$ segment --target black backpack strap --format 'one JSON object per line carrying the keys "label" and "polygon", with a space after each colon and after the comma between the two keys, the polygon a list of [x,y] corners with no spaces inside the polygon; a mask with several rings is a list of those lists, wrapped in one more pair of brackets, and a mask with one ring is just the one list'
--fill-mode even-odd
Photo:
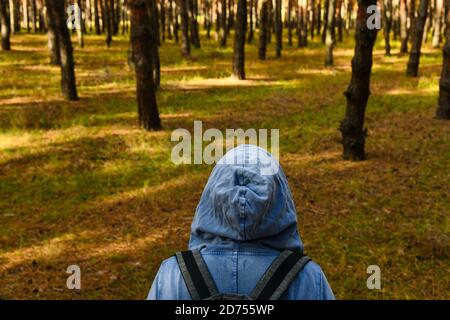
{"label": "black backpack strap", "polygon": [[189,251],[177,252],[175,255],[182,275],[189,292],[193,300],[202,300],[219,293],[218,292],[217,288],[199,250]]}
{"label": "black backpack strap", "polygon": [[255,300],[278,300],[286,290],[297,275],[311,259],[307,256],[304,256],[297,252],[286,250],[281,253],[274,261],[264,274],[250,295],[251,298]]}

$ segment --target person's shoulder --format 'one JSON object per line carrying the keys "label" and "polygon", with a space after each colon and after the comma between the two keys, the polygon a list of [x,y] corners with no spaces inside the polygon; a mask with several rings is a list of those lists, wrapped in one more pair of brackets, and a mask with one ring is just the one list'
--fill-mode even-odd
{"label": "person's shoulder", "polygon": [[304,267],[302,271],[298,273],[291,285],[290,288],[286,294],[285,299],[294,300],[314,300],[319,299],[322,295],[322,290],[324,279],[324,275],[322,270],[319,264],[313,261],[309,261]]}
{"label": "person's shoulder", "polygon": [[163,274],[166,273],[170,273],[179,271],[179,269],[176,257],[174,256],[172,256],[168,258],[164,260],[163,260],[160,266],[159,273]]}

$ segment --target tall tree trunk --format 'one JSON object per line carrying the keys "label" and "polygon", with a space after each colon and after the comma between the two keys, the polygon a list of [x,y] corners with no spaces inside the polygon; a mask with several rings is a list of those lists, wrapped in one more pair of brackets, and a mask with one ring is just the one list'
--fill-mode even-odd
{"label": "tall tree trunk", "polygon": [[145,0],[129,0],[131,27],[131,35],[130,39],[135,62],[136,86],[138,109],[139,125],[146,130],[157,130],[161,128],[161,124],[157,104],[153,79],[152,52],[152,47],[154,43],[150,41],[151,37],[151,25]]}
{"label": "tall tree trunk", "polygon": [[441,20],[443,4],[443,0],[435,0],[435,10],[433,22],[433,26],[434,32],[433,36],[432,43],[433,48],[438,48],[441,41]]}
{"label": "tall tree trunk", "polygon": [[371,5],[376,5],[376,0],[358,0],[358,10],[356,23],[355,40],[355,49],[354,56],[352,60],[352,74],[351,81],[345,93],[347,101],[347,105],[345,117],[341,123],[340,128],[343,140],[343,159],[362,160],[366,157],[364,148],[365,142],[366,130],[364,130],[364,120],[366,107],[370,92],[370,81],[372,65],[372,56],[373,48],[377,35],[377,29],[368,29],[366,22],[369,16],[366,9]]}
{"label": "tall tree trunk", "polygon": [[401,44],[400,53],[402,54],[407,53],[408,36],[407,23],[407,0],[400,0],[400,9],[399,7],[400,13],[400,36]]}
{"label": "tall tree trunk", "polygon": [[281,14],[282,8],[282,1],[280,0],[275,0],[275,27],[276,41],[275,56],[277,59],[281,58],[282,42],[282,28],[283,30],[282,22],[282,18]]}
{"label": "tall tree trunk", "polygon": [[325,0],[324,8],[323,25],[322,38],[322,42],[325,44],[327,34],[328,20],[329,14],[330,0]]}
{"label": "tall tree trunk", "polygon": [[62,93],[65,99],[72,101],[78,100],[78,97],[75,79],[73,52],[69,31],[67,27],[65,15],[64,4],[62,1],[56,0],[46,0],[47,12],[49,16],[49,19],[54,21],[55,30],[58,34],[57,39],[58,39],[61,71],[61,81]]}
{"label": "tall tree trunk", "polygon": [[166,13],[165,0],[161,0],[160,3],[160,12],[161,30],[161,41],[164,42],[165,42],[166,26]]}
{"label": "tall tree trunk", "polygon": [[173,32],[176,44],[177,43],[179,43],[179,32],[180,28],[179,17],[180,16],[179,9],[179,5],[175,5],[174,10],[174,25]]}
{"label": "tall tree trunk", "polygon": [[113,12],[113,11],[110,7],[110,0],[103,0],[104,4],[103,10],[104,12],[104,18],[105,20],[103,22],[105,27],[106,37],[106,43],[107,47],[111,47],[112,37],[112,33],[111,16]]}
{"label": "tall tree trunk", "polygon": [[180,16],[181,38],[181,52],[183,57],[186,58],[190,56],[190,50],[189,27],[189,22],[188,5],[188,1],[190,0],[178,0]]}
{"label": "tall tree trunk", "polygon": [[153,73],[153,81],[155,88],[158,88],[160,84],[160,58],[158,48],[158,10],[157,6],[156,1],[149,1],[148,4],[149,15],[150,25],[151,26],[150,31],[150,38],[152,43],[151,50],[152,63]]}
{"label": "tall tree trunk", "polygon": [[101,31],[100,26],[100,22],[98,8],[98,4],[99,6],[98,0],[93,0],[94,12],[94,25],[95,33],[98,35],[100,35]]}
{"label": "tall tree trunk", "polygon": [[392,11],[393,9],[392,4],[392,0],[382,0],[380,1],[382,8],[383,27],[383,31],[385,42],[385,55],[389,56],[391,55],[390,36],[390,32],[392,25]]}
{"label": "tall tree trunk", "polygon": [[235,26],[234,48],[233,57],[233,72],[234,76],[241,80],[245,80],[245,45],[246,35],[247,13],[247,0],[238,0],[237,7],[237,14]]}
{"label": "tall tree trunk", "polygon": [[31,31],[34,33],[36,33],[37,19],[36,2],[36,0],[30,0],[31,18]]}
{"label": "tall tree trunk", "polygon": [[84,38],[83,31],[84,33],[83,23],[83,19],[82,14],[83,10],[81,0],[76,0],[78,7],[77,11],[76,12],[76,18],[78,22],[76,24],[77,35],[78,39],[78,43],[81,49],[82,48],[84,47]]}
{"label": "tall tree trunk", "polygon": [[286,18],[286,22],[288,37],[288,46],[292,47],[291,46],[293,45],[292,36],[292,31],[293,27],[292,22],[292,14],[293,0],[287,0]]}
{"label": "tall tree trunk", "polygon": [[326,25],[327,26],[326,31],[326,38],[325,43],[326,47],[326,51],[325,66],[332,66],[333,64],[333,51],[334,41],[333,37],[334,21],[334,16],[336,4],[336,0],[328,0],[328,4],[329,6],[327,11],[328,13]]}
{"label": "tall tree trunk", "polygon": [[317,7],[317,35],[321,35],[321,31],[322,13],[322,7],[321,0],[318,0]]}
{"label": "tall tree trunk", "polygon": [[[249,44],[252,43],[254,36],[254,19],[253,21],[254,13],[254,0],[250,0],[249,5],[249,30],[247,38],[247,41]],[[292,0],[288,0],[290,1]]]}
{"label": "tall tree trunk", "polygon": [[227,28],[227,35],[229,35],[231,30],[234,26],[234,0],[228,0],[228,11]]}
{"label": "tall tree trunk", "polygon": [[200,48],[200,43],[199,30],[196,11],[196,6],[197,0],[188,0],[189,10],[190,30],[190,40],[194,47],[199,48]]}
{"label": "tall tree trunk", "polygon": [[428,10],[429,0],[420,0],[419,8],[418,12],[418,16],[415,20],[412,29],[413,34],[412,45],[406,72],[408,76],[416,77],[418,74],[419,63],[421,51],[421,47],[423,38],[424,28]]}
{"label": "tall tree trunk", "polygon": [[338,36],[338,42],[342,42],[343,40],[343,24],[342,11],[343,1],[341,0],[337,0],[337,19],[336,24],[337,22]]}
{"label": "tall tree trunk", "polygon": [[309,4],[311,16],[310,33],[311,40],[315,39],[314,38],[314,30],[316,22],[316,11],[315,2],[314,0],[310,0]]}
{"label": "tall tree trunk", "polygon": [[54,65],[59,65],[61,64],[60,55],[60,51],[57,27],[54,20],[50,18],[48,11],[46,15],[47,25],[48,43],[48,47],[50,55],[50,63]]}
{"label": "tall tree trunk", "polygon": [[260,20],[259,25],[259,59],[261,60],[265,60],[266,58],[267,43],[268,39],[267,40],[268,35],[267,32],[268,26],[269,4],[269,0],[260,0],[262,1],[260,14],[259,15]]}
{"label": "tall tree trunk", "polygon": [[172,40],[173,38],[173,30],[174,26],[173,15],[173,1],[171,0],[169,0],[169,4],[167,14],[167,35],[168,39]]}
{"label": "tall tree trunk", "polygon": [[0,0],[0,10],[1,38],[2,36],[1,43],[1,47],[3,51],[8,51],[11,49],[10,42],[10,35],[11,31],[10,16],[8,12],[9,8],[8,9],[9,4],[8,0]]}
{"label": "tall tree trunk", "polygon": [[23,22],[28,33],[30,30],[29,20],[28,9],[28,0],[22,0],[22,10]]}
{"label": "tall tree trunk", "polygon": [[220,12],[219,33],[219,37],[220,47],[224,48],[226,47],[227,37],[227,1],[225,0],[220,0],[219,10]]}
{"label": "tall tree trunk", "polygon": [[450,120],[450,0],[444,0],[444,5],[445,9],[444,13],[445,21],[445,44],[443,50],[443,59],[442,70],[439,85],[439,94],[438,105],[436,113],[436,117],[439,119],[443,119]]}

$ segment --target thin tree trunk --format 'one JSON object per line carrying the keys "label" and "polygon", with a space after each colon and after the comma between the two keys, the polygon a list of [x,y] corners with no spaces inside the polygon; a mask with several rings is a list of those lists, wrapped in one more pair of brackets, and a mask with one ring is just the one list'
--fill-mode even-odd
{"label": "thin tree trunk", "polygon": [[150,31],[150,39],[152,43],[151,48],[152,65],[153,71],[153,81],[155,88],[158,88],[160,84],[160,60],[158,48],[158,10],[157,6],[156,1],[149,1],[148,4],[149,15],[150,25],[151,26]]}
{"label": "thin tree trunk", "polygon": [[418,74],[419,63],[424,30],[425,22],[426,21],[429,2],[429,0],[420,0],[418,15],[414,22],[415,25],[412,28],[413,36],[411,50],[407,67],[406,75],[416,77]]}
{"label": "thin tree trunk", "polygon": [[81,49],[82,48],[84,47],[83,24],[82,12],[83,12],[81,0],[77,0],[78,9],[77,9],[76,13],[76,17],[77,21],[76,26],[77,31],[78,43]]}
{"label": "thin tree trunk", "polygon": [[107,47],[111,47],[112,37],[112,32],[111,19],[112,11],[110,7],[110,0],[103,0],[104,4],[103,10],[104,12],[104,18],[105,20],[103,22],[105,27],[106,35],[106,43]]}
{"label": "thin tree trunk", "polygon": [[166,26],[166,13],[165,0],[161,0],[160,3],[160,12],[161,30],[161,41],[164,42],[165,42]]}
{"label": "thin tree trunk", "polygon": [[265,60],[266,58],[266,52],[268,37],[267,31],[268,27],[269,3],[269,0],[262,0],[261,9],[259,16],[260,20],[259,25],[259,59],[261,60]]}
{"label": "thin tree trunk", "polygon": [[36,0],[30,0],[31,18],[31,31],[34,33],[36,33],[37,18],[36,5]]}
{"label": "thin tree trunk", "polygon": [[277,59],[281,58],[282,42],[282,28],[283,30],[281,12],[282,1],[280,0],[275,0],[275,25],[276,43],[276,47],[275,56]]}
{"label": "thin tree trunk", "polygon": [[75,79],[73,52],[69,31],[67,27],[65,16],[64,3],[58,0],[46,0],[47,10],[49,17],[49,19],[54,21],[55,30],[58,34],[57,39],[58,39],[61,71],[61,81],[62,93],[65,99],[72,101],[78,100],[78,97]]}
{"label": "thin tree trunk", "polygon": [[59,41],[58,36],[58,32],[57,27],[54,20],[50,18],[49,12],[47,12],[46,16],[47,22],[48,44],[49,51],[50,55],[50,63],[56,65],[61,65],[60,54]]}
{"label": "thin tree trunk", "polygon": [[391,55],[390,36],[390,32],[392,25],[392,0],[382,0],[380,1],[382,8],[383,27],[383,31],[385,42],[385,55],[389,56]]}
{"label": "thin tree trunk", "polygon": [[434,20],[433,26],[434,32],[432,42],[432,47],[434,48],[438,48],[440,44],[441,40],[441,20],[443,4],[443,0],[436,0],[435,3],[435,12],[433,22]]}
{"label": "thin tree trunk", "polygon": [[190,31],[190,40],[194,47],[199,48],[200,48],[200,43],[199,30],[196,12],[196,6],[197,0],[188,0],[189,10]]}
{"label": "thin tree trunk", "polygon": [[7,51],[11,50],[10,39],[11,29],[10,16],[8,12],[9,8],[8,9],[9,4],[8,0],[0,0],[0,17],[1,23],[0,21],[1,27],[1,47],[3,51]]}
{"label": "thin tree trunk", "polygon": [[153,80],[152,51],[153,42],[148,40],[151,39],[151,25],[145,0],[130,0],[129,4],[131,16],[130,15],[131,25],[131,36],[130,38],[135,62],[136,86],[138,109],[139,125],[146,130],[157,130],[161,128],[161,123],[160,121]]}
{"label": "thin tree trunk", "polygon": [[233,72],[234,76],[241,80],[245,80],[245,45],[246,35],[247,13],[247,0],[238,0],[237,7],[237,14],[235,26],[234,50],[233,57]]}
{"label": "thin tree trunk", "polygon": [[189,22],[188,5],[188,1],[190,0],[178,0],[180,16],[181,38],[181,52],[183,57],[186,58],[190,56],[190,50],[189,27]]}
{"label": "thin tree trunk", "polygon": [[328,9],[327,11],[328,13],[326,25],[327,26],[326,31],[326,38],[325,43],[326,47],[326,51],[325,66],[332,66],[333,64],[333,51],[334,41],[333,37],[334,21],[334,11],[335,13],[336,0],[328,0]]}
{"label": "thin tree trunk", "polygon": [[227,1],[225,0],[220,0],[219,10],[220,10],[219,34],[219,37],[220,47],[225,48],[227,43]]}
{"label": "thin tree trunk", "polygon": [[28,33],[30,30],[29,20],[28,9],[28,0],[22,0],[22,10],[23,22]]}
{"label": "thin tree trunk", "polygon": [[[249,44],[252,43],[254,36],[254,22],[253,18],[254,14],[254,0],[250,0],[249,7],[250,11],[249,12],[249,30],[248,34],[247,41]],[[292,0],[288,0],[290,1]]]}
{"label": "thin tree trunk", "polygon": [[100,35],[101,31],[100,26],[100,22],[98,8],[98,0],[93,0],[94,12],[94,25],[95,33],[98,35]]}
{"label": "thin tree trunk", "polygon": [[444,0],[445,12],[444,11],[445,25],[445,44],[443,50],[443,59],[442,70],[439,85],[439,94],[438,105],[436,113],[436,118],[450,120],[450,0]]}
{"label": "thin tree trunk", "polygon": [[292,31],[293,27],[292,20],[292,14],[293,0],[288,0],[287,3],[286,23],[288,36],[288,46],[292,46],[293,45],[292,36]]}
{"label": "thin tree trunk", "polygon": [[402,54],[407,53],[408,36],[407,23],[407,8],[406,4],[407,4],[406,0],[400,0],[400,36],[401,44],[400,53]]}
{"label": "thin tree trunk", "polygon": [[373,48],[377,35],[377,29],[368,29],[366,22],[369,16],[366,9],[371,5],[376,5],[376,0],[358,0],[358,10],[356,23],[355,40],[355,49],[354,56],[352,60],[352,74],[351,81],[345,93],[347,101],[347,105],[345,117],[341,123],[340,128],[343,140],[343,159],[362,160],[366,157],[364,148],[365,142],[366,130],[364,130],[364,120],[366,107],[370,92],[370,81],[372,65],[372,56]]}

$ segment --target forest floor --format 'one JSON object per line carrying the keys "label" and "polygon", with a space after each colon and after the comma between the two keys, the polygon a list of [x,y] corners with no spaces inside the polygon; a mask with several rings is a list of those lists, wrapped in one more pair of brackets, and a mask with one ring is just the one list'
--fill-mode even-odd
{"label": "forest floor", "polygon": [[[103,37],[86,35],[84,50],[75,45],[76,75],[80,102],[64,102],[60,96],[60,68],[48,64],[46,36],[18,34],[12,37],[12,52],[0,52],[0,299],[45,299],[145,298],[161,261],[187,246],[192,216],[212,166],[204,165],[174,165],[170,159],[172,145],[169,134],[176,128],[192,129],[194,120],[202,120],[204,128],[280,128],[280,160],[288,178],[298,211],[299,228],[307,253],[322,266],[338,299],[377,299],[450,298],[449,202],[450,160],[450,123],[434,119],[441,66],[441,50],[424,45],[418,79],[405,77],[407,57],[398,54],[399,43],[393,42],[393,56],[385,57],[381,37],[375,50],[372,83],[366,118],[368,160],[360,162],[343,161],[341,157],[339,122],[343,117],[346,103],[343,93],[349,82],[354,39],[349,38],[335,48],[335,67],[324,68],[324,49],[317,36],[307,49],[284,46],[282,60],[274,60],[274,44],[270,44],[267,61],[257,61],[257,45],[246,45],[246,82],[230,79],[232,49],[219,49],[215,41],[203,39],[202,48],[193,51],[194,59],[181,61],[178,45],[168,41],[160,50],[162,65],[162,84],[157,96],[164,130],[146,133],[137,126],[134,73],[126,66],[128,38],[119,36],[107,50]],[[66,289],[67,267],[72,264],[80,265],[82,276],[80,291]],[[366,285],[368,265],[380,265],[382,290],[369,290]]]}

